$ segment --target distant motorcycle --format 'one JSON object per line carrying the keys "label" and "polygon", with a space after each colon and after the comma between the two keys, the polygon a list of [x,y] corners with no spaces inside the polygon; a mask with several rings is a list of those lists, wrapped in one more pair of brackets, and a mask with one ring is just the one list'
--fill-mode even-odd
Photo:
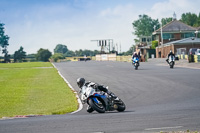
{"label": "distant motorcycle", "polygon": [[132,65],[134,66],[135,70],[137,70],[139,66],[139,58],[138,57],[134,57],[132,60]]}
{"label": "distant motorcycle", "polygon": [[123,101],[117,97],[117,98],[114,99],[113,97],[104,92],[100,91],[97,90],[91,87],[84,87],[86,88],[82,88],[81,92],[80,90],[81,98],[82,103],[87,103],[88,105],[87,112],[92,113],[90,112],[97,111],[99,113],[105,113],[105,111],[112,111],[116,110],[120,112],[122,112],[124,111],[126,107]]}
{"label": "distant motorcycle", "polygon": [[171,55],[169,58],[169,64],[170,68],[173,68],[175,64],[175,57]]}

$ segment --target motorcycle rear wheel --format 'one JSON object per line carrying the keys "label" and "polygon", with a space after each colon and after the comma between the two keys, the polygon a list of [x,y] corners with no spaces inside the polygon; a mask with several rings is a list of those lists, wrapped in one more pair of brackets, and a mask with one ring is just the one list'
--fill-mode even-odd
{"label": "motorcycle rear wheel", "polygon": [[117,102],[118,109],[117,110],[117,111],[122,112],[126,109],[125,103],[120,99],[118,104]]}
{"label": "motorcycle rear wheel", "polygon": [[102,105],[100,105],[95,102],[91,99],[90,98],[88,102],[89,104],[92,108],[93,109],[99,113],[105,113],[105,107]]}

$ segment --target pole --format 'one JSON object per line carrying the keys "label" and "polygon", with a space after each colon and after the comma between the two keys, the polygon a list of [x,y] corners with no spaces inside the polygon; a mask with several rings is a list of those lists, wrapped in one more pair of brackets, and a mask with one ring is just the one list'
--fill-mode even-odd
{"label": "pole", "polygon": [[163,39],[162,26],[162,20],[161,23],[161,41],[163,47]]}

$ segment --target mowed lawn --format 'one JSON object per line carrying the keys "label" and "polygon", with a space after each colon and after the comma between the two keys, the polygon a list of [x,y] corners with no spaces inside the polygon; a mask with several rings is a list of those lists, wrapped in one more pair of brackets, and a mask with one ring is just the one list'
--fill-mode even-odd
{"label": "mowed lawn", "polygon": [[58,73],[58,71],[54,68],[52,64],[48,62],[33,62],[31,63],[14,63],[8,64],[0,63],[0,118],[5,117],[11,117],[19,115],[44,115],[59,114],[63,114],[75,111],[79,107],[75,95]]}

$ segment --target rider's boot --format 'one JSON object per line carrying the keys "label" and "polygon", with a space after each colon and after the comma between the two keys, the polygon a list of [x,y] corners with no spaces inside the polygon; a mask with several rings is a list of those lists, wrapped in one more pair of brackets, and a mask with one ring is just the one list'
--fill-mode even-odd
{"label": "rider's boot", "polygon": [[112,98],[117,99],[117,96],[113,93],[110,91],[107,92]]}
{"label": "rider's boot", "polygon": [[169,65],[169,59],[166,59],[166,61]]}
{"label": "rider's boot", "polygon": [[92,113],[94,110],[92,107],[88,105],[87,110],[88,113]]}

